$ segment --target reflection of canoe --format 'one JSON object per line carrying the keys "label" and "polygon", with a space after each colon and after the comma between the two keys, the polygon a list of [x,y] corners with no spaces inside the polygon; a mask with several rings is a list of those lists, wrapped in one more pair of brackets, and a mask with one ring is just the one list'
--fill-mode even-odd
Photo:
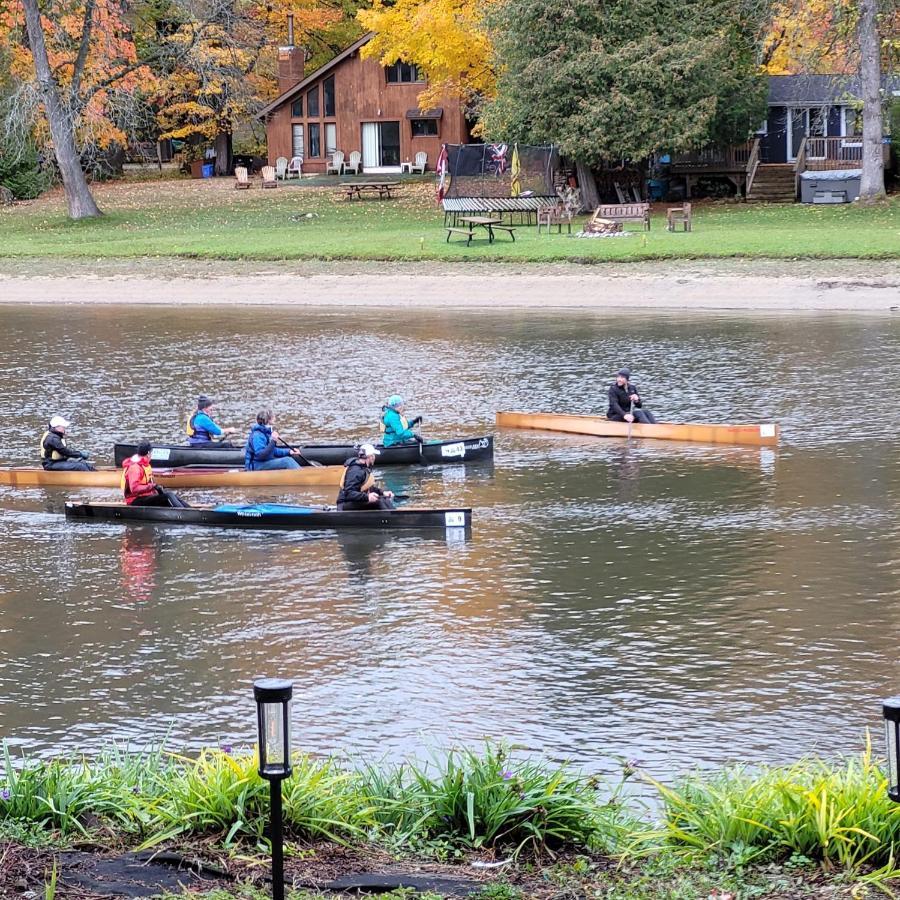
{"label": "reflection of canoe", "polygon": [[[343,470],[342,466],[324,466],[285,470],[258,471],[248,472],[243,469],[207,468],[153,469],[154,478],[159,484],[173,488],[258,487],[300,487],[322,485],[339,485]],[[0,469],[0,484],[19,486],[53,486],[119,488],[121,481],[121,468],[101,468],[94,472],[44,470],[40,467],[10,467]]]}
{"label": "reflection of canoe", "polygon": [[144,522],[173,525],[189,525],[251,529],[326,530],[347,528],[392,529],[438,528],[446,530],[471,528],[471,508],[444,509],[421,509],[407,508],[391,510],[338,511],[333,508],[272,504],[238,505],[228,504],[210,508],[182,508],[131,506],[125,504],[77,503],[66,503],[66,517],[72,519],[112,522]]}
{"label": "reflection of canoe", "polygon": [[[431,464],[466,462],[493,458],[493,436],[481,436],[441,441],[429,441],[422,445],[421,456],[418,443],[396,445],[385,449],[380,445],[376,445],[381,451],[377,461],[378,465],[405,465],[422,463]],[[154,444],[151,453],[151,460],[173,466],[201,465],[206,466],[244,466],[244,452],[242,448],[201,447],[161,444]],[[299,446],[300,451],[308,460],[326,465],[343,465],[347,459],[356,455],[357,444],[322,444]],[[119,465],[135,452],[136,445],[127,443],[123,444],[117,443],[114,448],[115,464]]]}
{"label": "reflection of canoe", "polygon": [[651,425],[647,424],[633,423],[629,431],[629,423],[609,421],[606,417],[578,415],[537,414],[514,412],[497,412],[496,417],[497,427],[504,427],[555,431],[606,437],[627,437],[644,438],[758,446],[774,446],[778,444],[779,426],[775,424],[745,425],[691,424],[661,423]]}

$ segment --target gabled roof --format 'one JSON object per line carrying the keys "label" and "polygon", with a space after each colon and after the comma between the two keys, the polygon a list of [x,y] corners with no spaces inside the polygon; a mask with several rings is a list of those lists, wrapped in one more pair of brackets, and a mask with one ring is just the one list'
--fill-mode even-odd
{"label": "gabled roof", "polygon": [[374,32],[369,32],[329,61],[275,99],[256,114],[256,118],[260,119],[266,116],[279,106],[290,101],[312,83],[337,66],[346,59],[354,54],[374,37]]}
{"label": "gabled roof", "polygon": [[[861,86],[859,76],[834,74],[818,75],[801,75],[769,76],[769,105],[799,104],[804,105],[826,105],[851,102],[861,98]],[[886,92],[900,91],[900,78],[885,76],[882,79],[882,90]]]}

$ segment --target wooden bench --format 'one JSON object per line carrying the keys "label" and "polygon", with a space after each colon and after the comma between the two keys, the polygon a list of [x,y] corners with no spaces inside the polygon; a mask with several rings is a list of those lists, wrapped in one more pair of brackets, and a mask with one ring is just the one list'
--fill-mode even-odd
{"label": "wooden bench", "polygon": [[491,231],[495,233],[500,230],[507,232],[510,236],[513,242],[515,242],[515,227],[511,226],[506,226],[498,224],[493,224],[491,227]]}
{"label": "wooden bench", "polygon": [[449,227],[447,229],[447,236],[446,241],[448,244],[452,234],[458,234],[466,236],[466,244],[469,245],[475,233],[467,228]]}
{"label": "wooden bench", "polygon": [[595,212],[594,216],[620,223],[634,221],[642,223],[645,230],[650,230],[650,205],[647,201],[639,203],[609,204],[601,204]]}

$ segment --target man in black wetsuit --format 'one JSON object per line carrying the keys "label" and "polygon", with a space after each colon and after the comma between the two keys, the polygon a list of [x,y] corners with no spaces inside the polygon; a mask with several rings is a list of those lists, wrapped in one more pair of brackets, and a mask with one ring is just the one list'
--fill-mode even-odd
{"label": "man in black wetsuit", "polygon": [[607,413],[607,418],[614,421],[654,424],[656,420],[652,413],[642,408],[642,400],[638,392],[637,386],[630,382],[630,372],[627,368],[623,368],[618,371],[616,379],[609,387],[609,407]]}
{"label": "man in black wetsuit", "polygon": [[46,470],[81,471],[95,471],[95,467],[86,461],[89,457],[87,453],[70,448],[67,444],[65,435],[70,423],[60,416],[56,415],[51,418],[47,429],[42,436],[39,453],[42,467]]}
{"label": "man in black wetsuit", "polygon": [[382,489],[375,485],[372,470],[376,457],[380,452],[372,444],[363,444],[359,449],[357,457],[346,462],[337,501],[337,510],[364,510],[393,509],[393,492]]}

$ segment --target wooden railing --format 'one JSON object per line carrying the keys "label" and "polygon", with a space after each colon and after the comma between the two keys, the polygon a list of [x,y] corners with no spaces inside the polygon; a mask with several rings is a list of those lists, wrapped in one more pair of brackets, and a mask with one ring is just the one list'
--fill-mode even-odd
{"label": "wooden railing", "polygon": [[671,164],[674,169],[683,168],[717,170],[744,170],[759,140],[753,139],[740,144],[725,148],[714,146],[705,147],[686,153],[672,155]]}
{"label": "wooden railing", "polygon": [[[861,136],[829,137],[810,136],[806,140],[806,170],[828,170],[861,168],[863,155],[863,145]],[[889,165],[890,153],[890,148],[889,144],[883,144],[883,150],[885,165]]]}
{"label": "wooden railing", "polygon": [[795,198],[799,196],[801,175],[807,169],[808,142],[812,139],[804,137],[801,141],[794,164],[795,186]]}
{"label": "wooden railing", "polygon": [[760,143],[759,138],[754,138],[752,142],[752,149],[747,162],[746,172],[745,193],[745,197],[749,196],[752,186],[760,161]]}

